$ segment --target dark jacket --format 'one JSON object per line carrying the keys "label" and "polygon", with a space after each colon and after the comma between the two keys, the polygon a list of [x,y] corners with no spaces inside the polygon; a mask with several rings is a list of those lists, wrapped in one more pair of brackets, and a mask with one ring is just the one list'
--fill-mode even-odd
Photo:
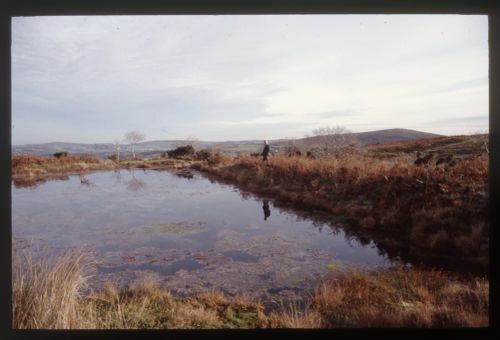
{"label": "dark jacket", "polygon": [[269,145],[265,145],[263,151],[262,150],[262,155],[264,158],[268,158],[267,157],[270,152],[270,148]]}

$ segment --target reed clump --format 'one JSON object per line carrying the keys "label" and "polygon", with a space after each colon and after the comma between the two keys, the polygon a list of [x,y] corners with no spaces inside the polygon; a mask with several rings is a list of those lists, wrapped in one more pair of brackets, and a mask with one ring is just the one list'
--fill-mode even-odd
{"label": "reed clump", "polygon": [[32,329],[78,328],[81,321],[80,311],[82,298],[81,293],[86,287],[89,270],[89,264],[84,253],[80,252],[70,252],[62,256],[52,265],[48,259],[34,261],[29,253],[23,252],[15,252],[13,260],[13,285],[12,296],[13,328]]}
{"label": "reed clump", "polygon": [[242,296],[227,298],[219,292],[208,291],[189,298],[176,298],[166,289],[160,287],[156,281],[149,279],[134,283],[124,289],[118,289],[110,282],[101,290],[97,292],[88,289],[88,282],[93,265],[84,251],[73,251],[61,256],[54,263],[46,259],[33,260],[32,256],[27,251],[15,251],[13,259],[13,329],[134,329],[175,328],[256,328],[264,326],[266,318],[263,312],[264,308],[258,301]]}
{"label": "reed clump", "polygon": [[310,300],[303,304],[283,303],[280,308],[266,313],[260,301],[245,295],[228,298],[219,291],[207,291],[188,298],[177,298],[153,280],[145,280],[120,289],[109,283],[100,291],[89,290],[87,286],[93,264],[83,252],[75,251],[59,257],[53,264],[43,260],[33,260],[29,253],[15,252],[13,266],[13,329],[130,329],[203,328],[318,328],[357,327],[484,327],[488,325],[489,283],[486,278],[476,277],[467,279],[456,277],[440,271],[416,268],[412,269],[397,268],[372,272],[358,271],[346,271],[320,284]]}

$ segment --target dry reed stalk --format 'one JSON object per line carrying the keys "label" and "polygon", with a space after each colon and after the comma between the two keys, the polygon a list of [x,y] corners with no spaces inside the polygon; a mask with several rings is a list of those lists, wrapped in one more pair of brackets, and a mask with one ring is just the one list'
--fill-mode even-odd
{"label": "dry reed stalk", "polygon": [[40,329],[73,328],[79,324],[79,300],[86,285],[91,266],[82,250],[69,252],[60,257],[54,264],[50,264],[48,260],[42,260],[34,261],[31,254],[25,250],[20,253],[15,253],[13,259],[13,328]]}

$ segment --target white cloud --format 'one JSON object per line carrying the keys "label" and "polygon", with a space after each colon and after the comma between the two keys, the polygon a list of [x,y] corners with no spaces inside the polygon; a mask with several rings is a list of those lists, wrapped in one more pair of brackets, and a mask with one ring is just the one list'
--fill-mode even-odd
{"label": "white cloud", "polygon": [[[392,127],[425,128],[432,120],[488,115],[488,67],[487,16],[440,15],[292,15],[265,16],[171,16],[27,17],[13,18],[12,38],[13,144],[41,142],[64,138],[70,141],[88,142],[118,139],[122,133],[132,128],[142,130],[149,139],[165,139],[188,135],[211,140],[238,139],[238,133],[246,138],[278,138],[295,134],[299,137],[320,124],[340,124],[357,131]],[[461,133],[468,129],[464,120],[463,125],[441,126],[442,133]],[[318,114],[343,110],[357,113],[352,115]],[[37,130],[37,120],[44,120],[43,131]],[[62,130],[71,132],[70,136],[56,133]],[[240,126],[244,131],[235,131]]]}

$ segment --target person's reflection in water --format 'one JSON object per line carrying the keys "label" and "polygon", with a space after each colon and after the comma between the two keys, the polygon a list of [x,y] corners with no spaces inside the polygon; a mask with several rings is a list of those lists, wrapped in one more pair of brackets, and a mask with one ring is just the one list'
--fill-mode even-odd
{"label": "person's reflection in water", "polygon": [[80,172],[79,176],[81,184],[85,186],[91,187],[94,186],[94,183],[92,182],[87,178],[86,179],[86,174],[82,172]]}
{"label": "person's reflection in water", "polygon": [[146,183],[142,180],[135,177],[134,169],[131,169],[132,177],[132,179],[131,180],[127,182],[127,190],[132,191],[136,191],[140,190],[146,186]]}
{"label": "person's reflection in water", "polygon": [[270,211],[269,202],[268,200],[263,200],[263,206],[262,206],[264,214],[264,220],[268,220],[267,219],[270,215]]}

